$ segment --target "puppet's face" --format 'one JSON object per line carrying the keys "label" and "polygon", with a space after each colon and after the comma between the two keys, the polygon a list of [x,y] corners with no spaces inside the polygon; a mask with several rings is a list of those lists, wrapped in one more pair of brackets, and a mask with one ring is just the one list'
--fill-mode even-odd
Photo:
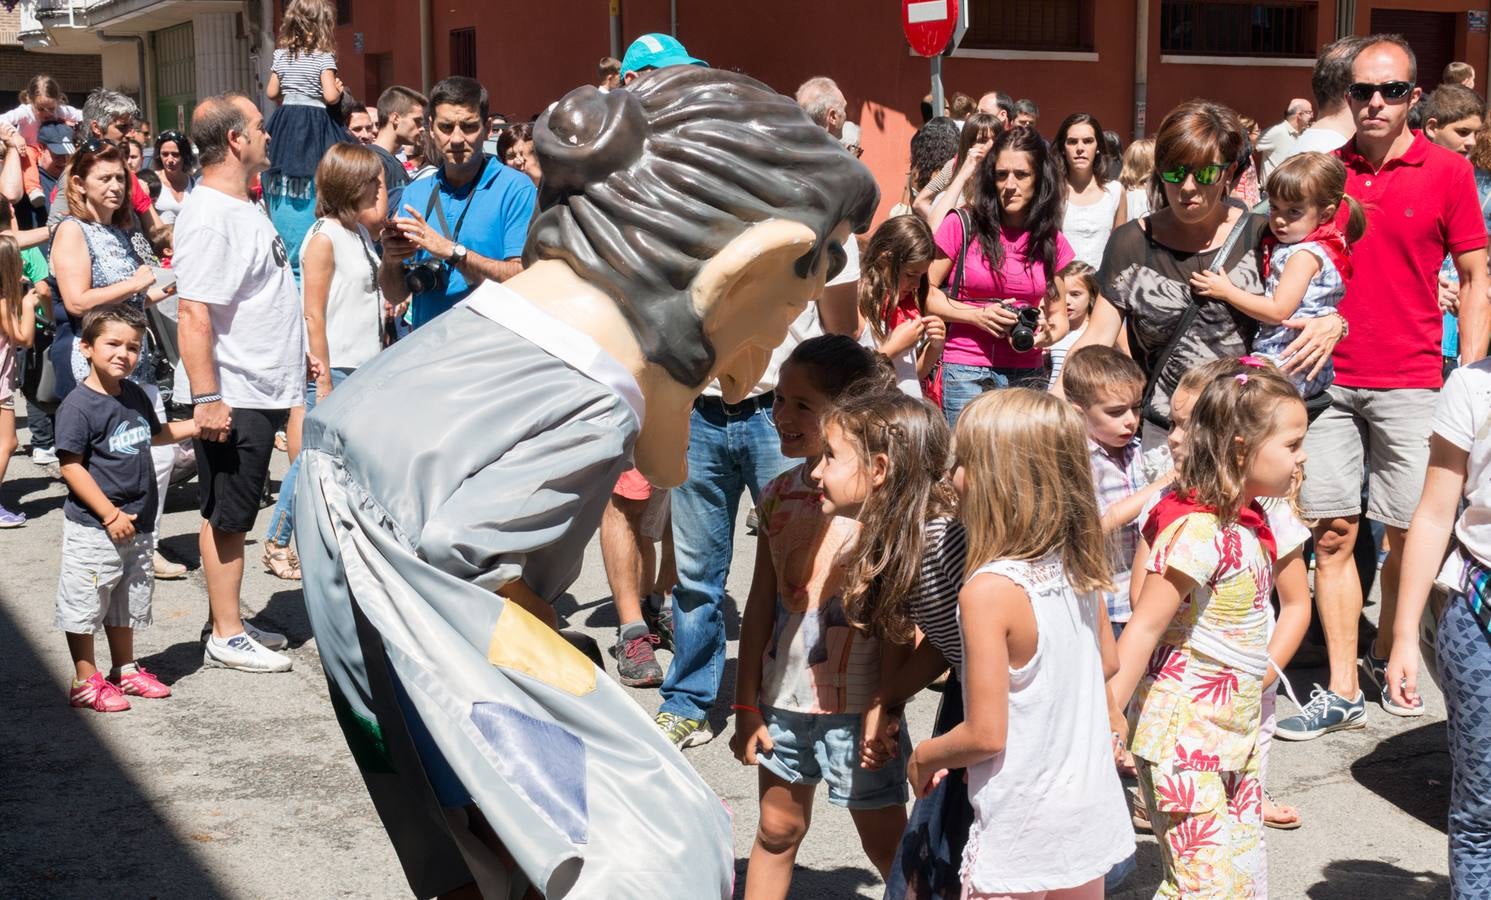
{"label": "puppet's face", "polygon": [[[822,295],[833,253],[820,253],[816,268],[805,278],[797,275],[796,262],[811,250],[816,237],[806,225],[784,220],[774,220],[756,225],[735,240],[700,274],[706,290],[695,290],[696,306],[704,319],[705,332],[717,356],[712,376],[719,378],[725,402],[740,402],[760,380],[774,351],[786,338],[787,330],[809,301]],[[716,263],[741,274],[709,290],[709,275]],[[839,244],[853,239],[849,224],[844,222],[832,235]],[[730,267],[729,260],[738,261],[741,265]],[[702,298],[716,298],[704,305]]]}

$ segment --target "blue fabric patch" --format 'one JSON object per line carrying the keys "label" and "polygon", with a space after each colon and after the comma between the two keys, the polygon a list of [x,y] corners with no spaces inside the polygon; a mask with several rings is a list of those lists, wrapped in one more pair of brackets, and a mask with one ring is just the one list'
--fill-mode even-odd
{"label": "blue fabric patch", "polygon": [[471,720],[496,754],[501,773],[511,786],[542,812],[576,844],[588,843],[588,811],[586,791],[584,746],[580,739],[558,725],[532,717],[509,705],[493,702],[476,702],[472,707]]}

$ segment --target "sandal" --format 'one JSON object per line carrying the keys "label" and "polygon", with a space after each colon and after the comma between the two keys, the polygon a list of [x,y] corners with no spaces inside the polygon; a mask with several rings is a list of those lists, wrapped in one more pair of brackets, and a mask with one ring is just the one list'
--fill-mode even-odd
{"label": "sandal", "polygon": [[265,542],[262,562],[266,570],[277,577],[284,580],[301,580],[302,576],[298,558],[292,548]]}
{"label": "sandal", "polygon": [[1129,802],[1132,823],[1136,830],[1145,833],[1153,833],[1153,827],[1148,815],[1147,809],[1141,797],[1137,788],[1131,788],[1126,791]]}
{"label": "sandal", "polygon": [[[1295,830],[1302,826],[1302,819],[1297,808],[1279,804],[1275,801],[1266,789],[1264,795],[1264,804],[1263,823],[1268,827],[1280,830]],[[1293,818],[1279,818],[1284,810],[1292,810]],[[1266,813],[1269,806],[1273,807],[1275,814],[1274,818],[1270,818]]]}

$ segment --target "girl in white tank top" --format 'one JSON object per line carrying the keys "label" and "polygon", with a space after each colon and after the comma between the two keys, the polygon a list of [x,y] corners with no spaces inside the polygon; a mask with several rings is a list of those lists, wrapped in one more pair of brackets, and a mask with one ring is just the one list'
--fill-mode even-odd
{"label": "girl in white tank top", "polygon": [[961,498],[972,572],[957,600],[964,647],[961,672],[967,718],[962,724],[917,746],[908,763],[908,780],[921,797],[950,769],[966,766],[973,821],[964,851],[961,873],[965,897],[1043,894],[1052,899],[1102,898],[1104,874],[1135,851],[1134,837],[1115,767],[1106,701],[1105,674],[1117,667],[1115,644],[1098,589],[1108,583],[1106,556],[1080,417],[1071,406],[1045,393],[1019,388],[983,394],[966,407],[957,425],[954,485]]}

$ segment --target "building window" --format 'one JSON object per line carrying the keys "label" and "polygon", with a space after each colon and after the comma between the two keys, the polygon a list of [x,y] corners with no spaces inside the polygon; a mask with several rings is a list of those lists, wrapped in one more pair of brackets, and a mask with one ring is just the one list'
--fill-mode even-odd
{"label": "building window", "polygon": [[1310,58],[1315,55],[1317,25],[1317,3],[1313,0],[1276,0],[1266,3],[1255,3],[1242,0],[1161,0],[1161,53],[1189,55]]}
{"label": "building window", "polygon": [[476,28],[453,29],[450,33],[450,65],[451,75],[476,78]]}
{"label": "building window", "polygon": [[1093,34],[1093,19],[1097,0],[970,0],[970,26],[960,46],[967,49],[1044,51],[1090,51],[1094,49]]}
{"label": "building window", "polygon": [[335,5],[335,21],[338,26],[349,24],[352,18],[352,4],[351,0],[336,0]]}

